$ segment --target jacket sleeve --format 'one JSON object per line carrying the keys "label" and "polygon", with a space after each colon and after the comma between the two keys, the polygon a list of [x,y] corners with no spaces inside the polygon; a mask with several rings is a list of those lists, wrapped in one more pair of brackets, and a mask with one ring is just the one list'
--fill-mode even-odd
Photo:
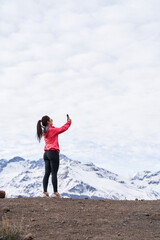
{"label": "jacket sleeve", "polygon": [[70,127],[71,123],[71,121],[66,121],[68,122],[61,127],[60,128],[56,128],[56,133],[59,134],[63,133],[64,132]]}

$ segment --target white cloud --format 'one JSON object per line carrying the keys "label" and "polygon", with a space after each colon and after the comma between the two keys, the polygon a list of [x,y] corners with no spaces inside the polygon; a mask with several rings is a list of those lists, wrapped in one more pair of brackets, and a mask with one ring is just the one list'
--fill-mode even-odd
{"label": "white cloud", "polygon": [[60,139],[60,145],[63,153],[75,159],[86,161],[92,161],[111,170],[125,174],[149,168],[154,170],[160,167],[159,156],[160,129],[159,125],[160,119],[159,111],[160,107],[159,57],[160,19],[158,10],[160,6],[159,1],[144,0],[138,1],[133,0],[111,1],[58,1],[31,1],[23,2],[19,0],[1,2],[0,17],[1,24],[0,29],[0,97],[1,119],[0,124],[1,134],[0,141],[1,147],[0,158],[9,158],[15,155],[35,159],[41,157],[43,153],[43,142],[39,145],[36,141],[36,123],[42,116],[47,114],[53,118],[56,126],[60,126],[66,122],[66,112],[70,114],[73,120],[72,126]]}

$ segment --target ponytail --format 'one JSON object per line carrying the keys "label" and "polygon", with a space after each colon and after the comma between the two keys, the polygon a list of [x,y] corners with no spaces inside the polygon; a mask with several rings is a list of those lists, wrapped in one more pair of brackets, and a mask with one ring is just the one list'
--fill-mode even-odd
{"label": "ponytail", "polygon": [[40,142],[40,141],[42,137],[42,127],[41,122],[43,121],[39,120],[37,123],[37,138],[39,142]]}
{"label": "ponytail", "polygon": [[42,120],[39,120],[37,123],[37,138],[40,143],[40,139],[41,140],[43,133],[43,128],[44,130],[47,125],[49,120],[50,120],[49,116],[46,115],[42,117]]}

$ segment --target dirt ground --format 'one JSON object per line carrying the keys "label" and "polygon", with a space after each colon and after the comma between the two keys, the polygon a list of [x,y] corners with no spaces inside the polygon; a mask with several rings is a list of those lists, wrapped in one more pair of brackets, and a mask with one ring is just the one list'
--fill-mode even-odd
{"label": "dirt ground", "polygon": [[23,227],[24,234],[33,233],[34,239],[41,240],[49,240],[53,239],[60,240],[83,240],[87,239],[106,240],[160,240],[160,200],[152,201],[127,201],[105,200],[75,199],[68,199],[64,198],[60,199],[46,198],[19,198],[9,199],[0,199],[0,226],[1,224],[2,216],[6,215],[8,219],[14,221]]}

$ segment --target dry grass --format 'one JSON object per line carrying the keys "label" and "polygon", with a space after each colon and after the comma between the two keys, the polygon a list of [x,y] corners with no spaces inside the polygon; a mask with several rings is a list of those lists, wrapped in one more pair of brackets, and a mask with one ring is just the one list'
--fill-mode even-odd
{"label": "dry grass", "polygon": [[5,214],[2,218],[2,227],[0,229],[0,240],[23,240],[24,238],[22,232],[22,226],[21,224],[17,224],[15,220],[9,220]]}

